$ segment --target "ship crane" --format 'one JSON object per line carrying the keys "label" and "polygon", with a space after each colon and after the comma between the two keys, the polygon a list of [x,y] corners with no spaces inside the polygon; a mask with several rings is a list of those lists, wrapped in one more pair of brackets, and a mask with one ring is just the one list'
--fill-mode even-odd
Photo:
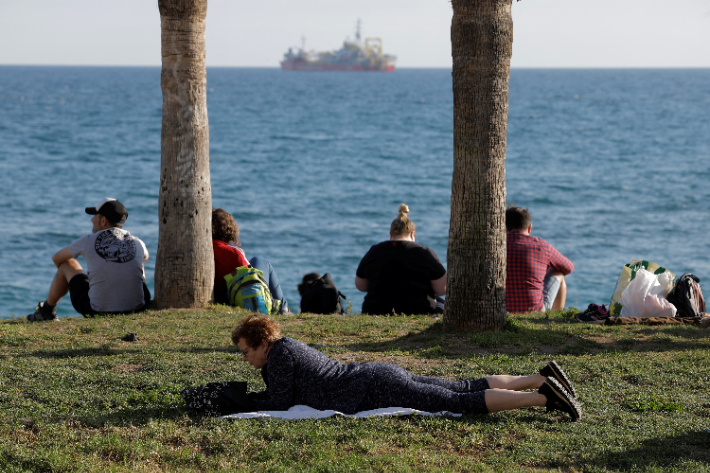
{"label": "ship crane", "polygon": [[362,38],[361,31],[361,22],[359,18],[356,23],[355,42],[350,42],[347,38],[340,49],[333,51],[325,51],[319,52],[315,51],[307,52],[305,48],[305,34],[301,38],[301,47],[297,52],[290,48],[284,55],[281,66],[284,71],[379,71],[390,72],[394,71],[395,56],[383,54],[382,39],[378,37]]}

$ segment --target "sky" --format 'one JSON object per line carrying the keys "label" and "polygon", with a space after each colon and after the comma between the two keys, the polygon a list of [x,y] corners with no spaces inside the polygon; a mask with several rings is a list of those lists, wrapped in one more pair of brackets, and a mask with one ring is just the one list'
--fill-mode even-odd
{"label": "sky", "polygon": [[[206,31],[207,66],[250,67],[277,67],[287,47],[300,45],[302,36],[306,37],[306,50],[331,50],[339,48],[346,37],[353,38],[357,19],[362,21],[362,37],[382,37],[384,53],[397,56],[396,67],[451,67],[450,29],[452,10],[450,0],[359,0],[355,3],[336,0],[263,0],[259,1],[209,0]],[[560,68],[685,67],[710,67],[710,0],[521,0],[512,4],[514,31],[512,67]],[[117,65],[160,66],[160,19],[156,0],[0,0],[0,64],[65,65]]]}

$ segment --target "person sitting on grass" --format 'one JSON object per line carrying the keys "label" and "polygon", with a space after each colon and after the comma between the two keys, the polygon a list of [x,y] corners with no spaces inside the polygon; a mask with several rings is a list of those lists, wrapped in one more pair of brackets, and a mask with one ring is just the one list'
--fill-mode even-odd
{"label": "person sitting on grass", "polygon": [[215,264],[214,295],[215,302],[229,305],[228,290],[224,276],[233,272],[236,268],[249,265],[262,271],[271,293],[272,299],[281,301],[282,312],[289,312],[287,301],[280,287],[280,283],[275,271],[268,260],[257,255],[247,260],[244,250],[237,245],[241,244],[239,240],[239,227],[232,215],[220,208],[212,208],[212,233]]}
{"label": "person sitting on grass", "polygon": [[415,243],[415,225],[407,216],[409,209],[406,204],[400,204],[398,211],[398,215],[390,225],[390,239],[371,247],[360,262],[356,272],[355,285],[358,290],[366,293],[362,307],[362,314],[383,315],[395,313],[414,314],[443,313],[444,299],[436,296],[444,296],[446,292],[446,270],[433,250],[425,246]]}
{"label": "person sitting on grass", "polygon": [[[106,197],[94,207],[86,207],[85,212],[93,216],[92,220],[93,228],[92,233],[81,238],[56,253],[52,259],[57,268],[46,300],[38,303],[35,312],[27,316],[28,321],[46,321],[57,320],[56,305],[68,292],[75,310],[86,317],[104,313],[126,313],[142,311],[150,300],[150,293],[145,283],[144,263],[148,260],[149,254],[144,242],[122,229],[128,213],[124,205],[116,199]],[[77,259],[82,254],[86,260],[88,276]]]}
{"label": "person sitting on grass", "polygon": [[482,414],[534,406],[547,407],[548,411],[564,411],[575,421],[581,420],[581,409],[571,382],[557,363],[551,361],[536,374],[529,376],[495,375],[473,380],[456,381],[413,375],[397,365],[382,363],[360,363],[343,364],[330,359],[324,354],[295,339],[282,337],[279,325],[270,317],[251,314],[243,319],[232,331],[232,342],[239,347],[245,361],[260,370],[267,390],[248,394],[256,410],[286,410],[295,405],[304,405],[321,410],[334,410],[349,414],[381,408],[400,407],[432,412],[477,413]]}
{"label": "person sitting on grass", "polygon": [[532,226],[530,213],[526,209],[510,205],[506,212],[507,248],[506,309],[511,313],[534,311],[560,310],[565,308],[567,289],[565,277],[574,271],[574,264],[545,240],[531,235]]}

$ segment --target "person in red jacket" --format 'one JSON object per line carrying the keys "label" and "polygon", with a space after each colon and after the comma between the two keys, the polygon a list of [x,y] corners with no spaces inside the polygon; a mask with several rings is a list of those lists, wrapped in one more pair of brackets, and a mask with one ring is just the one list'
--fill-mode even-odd
{"label": "person in red jacket", "polygon": [[261,270],[268,285],[273,299],[280,300],[284,313],[290,312],[286,299],[280,286],[279,279],[269,261],[262,257],[256,256],[247,260],[243,249],[235,245],[240,245],[239,236],[240,229],[232,215],[220,208],[213,208],[212,213],[212,233],[215,264],[214,297],[216,303],[229,304],[228,293],[224,276],[230,273],[239,267],[251,264],[254,268]]}
{"label": "person in red jacket", "polygon": [[565,276],[573,272],[574,266],[571,261],[560,253],[546,241],[530,234],[532,227],[530,214],[527,209],[511,206],[506,210],[507,252],[506,307],[508,312],[515,313],[534,311],[559,310],[565,307],[567,292]]}

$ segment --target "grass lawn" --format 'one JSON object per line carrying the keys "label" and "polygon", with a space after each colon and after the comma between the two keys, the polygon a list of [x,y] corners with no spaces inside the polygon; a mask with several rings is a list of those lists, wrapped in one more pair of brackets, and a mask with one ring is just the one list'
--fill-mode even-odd
{"label": "grass lawn", "polygon": [[[344,418],[301,421],[249,420],[228,421],[197,416],[186,411],[179,394],[182,388],[214,381],[247,380],[252,390],[264,389],[259,373],[243,362],[228,336],[243,312],[221,306],[204,311],[154,311],[141,315],[93,319],[67,318],[55,323],[28,323],[23,320],[0,321],[0,471],[312,471],[649,471],[710,471],[710,330],[691,326],[605,326],[571,323],[565,313],[512,315],[506,330],[498,333],[445,333],[439,321],[430,316],[392,317],[298,315],[279,318],[284,334],[308,343],[342,362],[386,361],[396,363],[417,374],[457,379],[475,378],[491,374],[533,374],[550,359],[556,359],[575,383],[583,409],[583,421],[572,424],[565,415],[532,408],[488,415],[465,415],[460,418],[411,417],[357,420]],[[127,343],[120,339],[128,332],[136,332],[139,340]]]}

